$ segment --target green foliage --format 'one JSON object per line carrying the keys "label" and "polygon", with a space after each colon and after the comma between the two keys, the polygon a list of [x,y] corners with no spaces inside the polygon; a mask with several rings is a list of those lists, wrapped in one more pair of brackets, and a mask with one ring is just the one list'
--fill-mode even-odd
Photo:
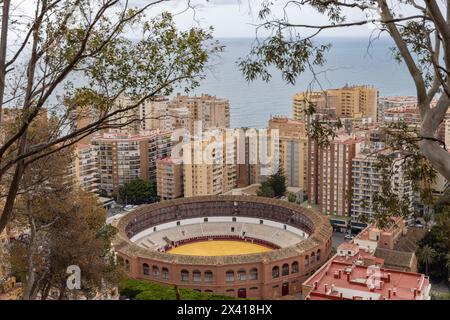
{"label": "green foliage", "polygon": [[447,280],[450,275],[450,221],[450,212],[444,212],[436,214],[436,225],[431,228],[430,232],[426,234],[424,238],[419,243],[419,247],[416,253],[419,259],[419,269],[427,272],[433,279],[440,280]]}
{"label": "green foliage", "polygon": [[450,293],[432,293],[431,296],[431,300],[450,300]]}
{"label": "green foliage", "polygon": [[280,170],[270,176],[267,180],[262,183],[260,188],[257,192],[258,197],[259,196],[266,197],[272,197],[270,198],[284,196],[284,195],[286,191],[286,179],[281,169]]}
{"label": "green foliage", "polygon": [[296,202],[297,198],[295,194],[290,192],[288,194],[288,201],[291,202]]}
{"label": "green foliage", "polygon": [[[166,286],[152,282],[141,280],[137,280],[129,278],[125,278],[122,282],[119,288],[120,295],[130,299],[143,300],[176,300],[176,291],[174,286]],[[235,300],[236,298],[227,296],[194,291],[189,289],[179,288],[180,296],[180,300]]]}
{"label": "green foliage", "polygon": [[119,195],[121,199],[124,203],[137,205],[147,203],[152,203],[156,201],[157,197],[157,192],[156,185],[153,181],[137,179],[128,183],[121,187],[119,191]]}

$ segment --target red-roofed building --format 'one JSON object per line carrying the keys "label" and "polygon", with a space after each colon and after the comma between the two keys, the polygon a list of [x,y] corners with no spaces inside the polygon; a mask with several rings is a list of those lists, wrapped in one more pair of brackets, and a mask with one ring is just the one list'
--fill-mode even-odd
{"label": "red-roofed building", "polygon": [[324,265],[312,276],[303,283],[303,293],[306,300],[429,300],[431,286],[428,277],[422,274],[400,271],[389,269],[381,268],[375,265],[368,266],[354,262],[345,262],[334,258]]}

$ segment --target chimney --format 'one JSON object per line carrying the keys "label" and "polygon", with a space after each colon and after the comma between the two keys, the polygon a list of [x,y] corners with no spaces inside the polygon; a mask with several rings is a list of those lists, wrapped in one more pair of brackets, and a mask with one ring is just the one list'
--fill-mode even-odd
{"label": "chimney", "polygon": [[324,288],[325,293],[327,293],[328,287],[327,283],[326,285],[325,283]]}
{"label": "chimney", "polygon": [[391,289],[389,289],[388,292],[388,297],[390,300],[391,296]]}
{"label": "chimney", "polygon": [[342,291],[339,295],[340,298],[343,298],[343,294]]}
{"label": "chimney", "polygon": [[391,273],[388,273],[387,276],[387,282],[390,283],[391,277]]}
{"label": "chimney", "polygon": [[341,279],[341,275],[342,271],[340,269],[338,273],[338,278]]}
{"label": "chimney", "polygon": [[350,274],[348,273],[346,274],[347,280],[347,282],[350,282]]}
{"label": "chimney", "polygon": [[392,291],[394,297],[395,295],[396,297],[397,292],[397,288],[395,286]]}
{"label": "chimney", "polygon": [[414,299],[415,299],[417,295],[417,290],[418,289],[414,288],[414,293],[413,291]]}

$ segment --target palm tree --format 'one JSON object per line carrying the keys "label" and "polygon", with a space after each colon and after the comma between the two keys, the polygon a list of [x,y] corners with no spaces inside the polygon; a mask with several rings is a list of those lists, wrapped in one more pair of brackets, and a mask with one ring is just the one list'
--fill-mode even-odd
{"label": "palm tree", "polygon": [[418,257],[421,263],[423,263],[425,266],[425,274],[428,275],[428,269],[429,265],[433,263],[436,252],[433,248],[428,245],[424,245],[420,250],[419,248]]}

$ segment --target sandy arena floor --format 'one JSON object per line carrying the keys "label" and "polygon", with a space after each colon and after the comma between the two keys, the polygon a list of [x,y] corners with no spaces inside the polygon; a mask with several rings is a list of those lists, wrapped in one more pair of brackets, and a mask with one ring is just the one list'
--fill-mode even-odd
{"label": "sandy arena floor", "polygon": [[218,240],[212,240],[210,241],[202,241],[191,243],[186,244],[172,249],[168,252],[172,254],[186,255],[209,256],[237,255],[244,254],[259,253],[273,250],[272,249],[258,244],[253,244],[249,242],[240,241],[232,240],[228,241]]}

